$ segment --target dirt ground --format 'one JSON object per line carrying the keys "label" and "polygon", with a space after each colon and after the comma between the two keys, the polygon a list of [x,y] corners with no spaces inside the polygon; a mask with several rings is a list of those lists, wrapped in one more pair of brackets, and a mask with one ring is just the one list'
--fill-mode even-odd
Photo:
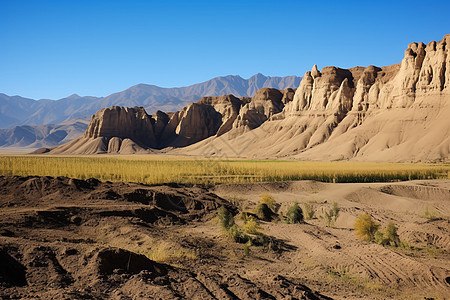
{"label": "dirt ground", "polygon": [[[431,180],[391,183],[341,184],[328,184],[310,181],[248,184],[225,184],[214,187],[171,185],[151,186],[131,183],[101,182],[94,179],[80,180],[58,177],[0,177],[0,297],[4,299],[36,298],[49,299],[345,299],[431,299],[450,299],[450,180]],[[285,213],[295,201],[303,208],[310,207],[315,216],[301,224],[286,224],[279,219],[271,222],[259,221],[260,232],[278,246],[252,245],[246,254],[244,246],[226,236],[216,220],[217,209],[223,206],[233,213],[239,225],[242,211],[253,212],[263,194],[271,194],[276,201],[278,214]],[[370,214],[383,228],[390,220],[397,225],[400,238],[408,247],[388,247],[358,240],[353,230],[355,219],[359,214]],[[340,209],[337,219],[329,224],[323,217],[335,201]]]}

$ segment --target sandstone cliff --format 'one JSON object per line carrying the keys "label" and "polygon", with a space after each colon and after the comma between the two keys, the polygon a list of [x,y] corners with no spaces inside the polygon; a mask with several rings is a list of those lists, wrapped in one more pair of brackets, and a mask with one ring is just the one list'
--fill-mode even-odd
{"label": "sandstone cliff", "polygon": [[[271,117],[260,126],[246,133],[237,135],[229,133],[212,141],[198,143],[182,150],[184,153],[228,156],[263,157],[289,157],[320,160],[349,159],[381,161],[449,161],[450,137],[450,35],[446,35],[442,41],[437,42],[409,44],[401,63],[381,68],[373,66],[344,69],[333,67],[325,67],[320,71],[316,65],[305,74],[292,100],[286,104],[282,112]],[[244,108],[240,114],[245,114]]]}
{"label": "sandstone cliff", "polygon": [[142,107],[126,108],[115,106],[103,109],[94,114],[88,127],[83,136],[73,141],[55,148],[50,153],[94,154],[99,153],[121,153],[125,154],[145,151],[149,148],[155,147],[157,144],[155,133],[155,120],[150,116],[146,112]]}

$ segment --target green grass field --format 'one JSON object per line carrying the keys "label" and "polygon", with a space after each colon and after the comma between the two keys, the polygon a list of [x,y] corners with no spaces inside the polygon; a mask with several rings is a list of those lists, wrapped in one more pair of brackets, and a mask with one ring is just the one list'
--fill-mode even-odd
{"label": "green grass field", "polygon": [[136,182],[151,184],[167,183],[172,182],[202,184],[231,183],[297,180],[315,180],[325,182],[381,182],[420,179],[450,178],[450,164],[404,164],[382,163],[344,162],[267,161],[198,159],[163,156],[97,156],[93,157],[71,156],[0,156],[0,175],[11,175],[28,176],[32,175],[51,176],[64,176],[84,179],[92,177],[102,180]]}

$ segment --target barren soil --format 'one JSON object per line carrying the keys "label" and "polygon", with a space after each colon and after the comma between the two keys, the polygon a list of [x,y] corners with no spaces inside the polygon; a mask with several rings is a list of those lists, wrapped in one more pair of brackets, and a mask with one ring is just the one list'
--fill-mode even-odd
{"label": "barren soil", "polygon": [[[0,298],[83,299],[325,299],[329,298],[344,299],[384,299],[388,298],[411,299],[448,299],[450,295],[450,180],[417,181],[396,183],[330,184],[308,181],[273,183],[219,185],[215,187],[176,185],[151,186],[131,183],[101,182],[93,179],[79,180],[60,177],[0,177]],[[315,212],[315,216],[302,224],[287,224],[281,221],[260,222],[260,232],[271,239],[273,245],[250,246],[250,254],[244,254],[243,245],[233,241],[223,233],[215,219],[217,208],[224,206],[234,213],[236,222],[242,224],[239,216],[242,211],[253,212],[263,192],[271,194],[278,203],[278,212],[285,213],[290,205],[297,201],[303,208],[307,202]],[[391,220],[398,226],[401,240],[407,242],[411,248],[392,248],[357,240],[353,228],[355,217],[367,213],[384,226]],[[334,224],[327,224],[321,217],[334,201],[342,208]]]}

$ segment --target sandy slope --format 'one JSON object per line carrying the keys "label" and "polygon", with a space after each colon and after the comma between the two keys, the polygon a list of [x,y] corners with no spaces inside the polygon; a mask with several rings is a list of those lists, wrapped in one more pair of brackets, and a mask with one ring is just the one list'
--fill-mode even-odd
{"label": "sandy slope", "polygon": [[405,108],[394,108],[367,114],[362,122],[356,113],[347,115],[344,120],[336,124],[333,116],[322,116],[309,113],[299,113],[293,116],[281,117],[274,116],[272,120],[266,122],[261,126],[236,137],[233,131],[219,137],[213,137],[187,147],[173,150],[172,153],[202,156],[225,157],[272,158],[290,158],[306,160],[349,160],[391,162],[448,160],[450,148],[450,101],[442,101],[442,106],[438,109],[435,104],[430,108],[420,106]]}
{"label": "sandy slope", "polygon": [[[450,255],[450,224],[448,219],[431,220],[424,218],[425,210],[433,211],[436,216],[450,216],[450,180],[420,181],[396,183],[348,184],[328,184],[313,182],[301,182],[218,186],[214,192],[223,197],[237,197],[245,199],[247,210],[251,210],[259,200],[261,193],[270,193],[281,205],[280,210],[285,212],[292,203],[298,202],[302,205],[308,202],[315,208],[317,218],[308,221],[303,225],[264,223],[263,230],[267,234],[286,241],[297,250],[285,254],[282,260],[282,266],[273,267],[296,277],[307,278],[308,282],[315,283],[323,289],[325,282],[337,280],[337,285],[342,285],[342,290],[332,284],[325,289],[335,297],[349,296],[354,298],[365,297],[383,297],[374,290],[391,297],[407,298],[440,297],[450,297]],[[356,237],[353,231],[354,222],[358,214],[369,214],[384,226],[391,220],[399,227],[399,234],[401,239],[422,250],[410,251],[400,250],[360,241]],[[324,210],[330,208],[332,202],[337,202],[341,210],[340,214],[333,228],[327,227],[320,216]],[[366,286],[363,293],[351,289],[344,292],[349,286]]]}

